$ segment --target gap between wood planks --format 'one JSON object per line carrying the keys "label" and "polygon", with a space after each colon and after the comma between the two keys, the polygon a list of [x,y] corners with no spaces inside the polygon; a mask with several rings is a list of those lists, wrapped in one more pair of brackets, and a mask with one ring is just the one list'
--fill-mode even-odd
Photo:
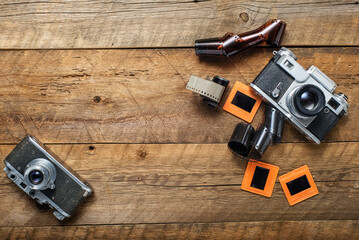
{"label": "gap between wood planks", "polygon": [[[55,50],[53,51],[60,50],[69,50],[80,51],[85,50],[83,51],[90,50],[168,50],[193,49],[194,52],[194,46],[169,46],[161,47],[163,46],[158,46],[156,47],[112,47],[104,48],[100,47],[88,48],[13,48],[15,49],[0,48],[0,51],[46,51]],[[359,46],[354,44],[352,45],[317,45],[319,46],[313,45],[309,45],[305,46],[301,45],[291,45],[289,44],[283,45],[278,46],[278,47],[266,45],[260,46],[256,46],[250,49],[246,50],[247,51],[251,51],[251,49],[268,49],[285,47],[290,48],[297,48],[301,49],[310,48],[344,48],[357,47]],[[242,54],[244,53],[240,53],[238,54]],[[225,58],[227,57],[222,57]]]}

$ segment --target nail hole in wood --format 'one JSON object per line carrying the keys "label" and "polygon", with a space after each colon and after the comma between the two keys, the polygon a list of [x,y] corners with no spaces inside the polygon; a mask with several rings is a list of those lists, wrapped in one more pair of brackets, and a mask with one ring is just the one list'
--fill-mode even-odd
{"label": "nail hole in wood", "polygon": [[101,100],[101,98],[99,96],[95,96],[94,98],[93,96],[93,100],[95,103],[99,103]]}
{"label": "nail hole in wood", "polygon": [[137,150],[137,155],[141,158],[145,158],[147,155],[146,151],[140,150],[138,152]]}

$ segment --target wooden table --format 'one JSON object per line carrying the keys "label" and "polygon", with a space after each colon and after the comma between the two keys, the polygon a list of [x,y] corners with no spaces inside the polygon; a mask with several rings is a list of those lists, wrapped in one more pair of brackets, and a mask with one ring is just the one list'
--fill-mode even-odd
{"label": "wooden table", "polygon": [[[94,196],[81,206],[73,218],[59,223],[51,213],[38,210],[33,202],[2,173],[0,177],[0,239],[35,238],[99,238],[238,239],[359,239],[359,125],[358,121],[359,111],[359,3],[354,0],[326,1],[300,0],[289,4],[282,0],[274,1],[225,0],[171,1],[152,0],[144,1],[17,1],[3,0],[0,4],[0,153],[2,160],[27,133],[36,136],[69,165],[92,184],[95,190]],[[274,48],[258,47],[231,58],[217,58],[202,60],[195,55],[193,45],[195,39],[220,36],[229,31],[239,33],[255,28],[271,18],[278,18],[288,23],[282,43],[297,55],[299,63],[305,67],[315,65],[338,84],[337,90],[345,93],[349,98],[349,116],[344,116],[320,145],[309,142],[290,125],[286,123],[282,143],[270,147],[263,157],[263,161],[280,166],[279,176],[307,163],[319,190],[319,195],[290,207],[277,180],[271,199],[240,190],[246,163],[235,158],[227,148],[227,143],[235,125],[241,120],[223,111],[210,109],[201,102],[201,98],[184,89],[190,75],[202,77],[218,75],[231,81],[230,89],[236,81],[250,83],[271,58]],[[263,120],[263,105],[253,121],[254,127]]]}

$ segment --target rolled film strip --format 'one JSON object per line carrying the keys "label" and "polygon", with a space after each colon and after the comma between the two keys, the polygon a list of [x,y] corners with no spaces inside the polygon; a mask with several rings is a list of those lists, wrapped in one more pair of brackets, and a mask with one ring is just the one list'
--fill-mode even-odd
{"label": "rolled film strip", "polygon": [[281,141],[282,134],[284,122],[284,117],[279,111],[272,107],[266,104],[265,109],[265,119],[264,123],[259,124],[256,130],[248,123],[238,123],[236,126],[228,143],[228,147],[231,151],[231,152],[237,156],[242,156],[241,160],[242,159],[253,159],[257,160],[261,158],[262,154],[265,152],[269,145],[277,143]]}
{"label": "rolled film strip", "polygon": [[215,103],[219,103],[220,102],[225,91],[227,84],[228,86],[228,80],[224,80],[227,81],[227,82],[224,86],[219,83],[214,82],[213,80],[220,77],[214,77],[212,81],[200,78],[195,76],[191,76],[186,86],[186,89],[199,94],[204,97],[209,99],[215,102]]}

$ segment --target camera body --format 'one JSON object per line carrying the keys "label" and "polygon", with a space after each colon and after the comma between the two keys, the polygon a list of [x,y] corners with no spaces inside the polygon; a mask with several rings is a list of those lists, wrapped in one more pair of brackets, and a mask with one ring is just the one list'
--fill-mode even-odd
{"label": "camera body", "polygon": [[336,87],[335,83],[317,68],[313,66],[306,70],[296,62],[297,58],[290,50],[283,47],[277,52],[275,52],[273,57],[267,65],[250,85],[263,99],[281,112],[291,124],[309,139],[319,144],[342,116],[348,114],[348,107],[347,98],[343,93],[333,94]]}
{"label": "camera body", "polygon": [[26,136],[4,160],[6,166],[4,170],[9,178],[21,189],[40,204],[48,204],[50,208],[55,209],[54,214],[60,221],[66,217],[70,217],[78,205],[93,192],[91,186],[75,173],[71,168],[67,166],[52,153],[48,149],[32,136]]}

